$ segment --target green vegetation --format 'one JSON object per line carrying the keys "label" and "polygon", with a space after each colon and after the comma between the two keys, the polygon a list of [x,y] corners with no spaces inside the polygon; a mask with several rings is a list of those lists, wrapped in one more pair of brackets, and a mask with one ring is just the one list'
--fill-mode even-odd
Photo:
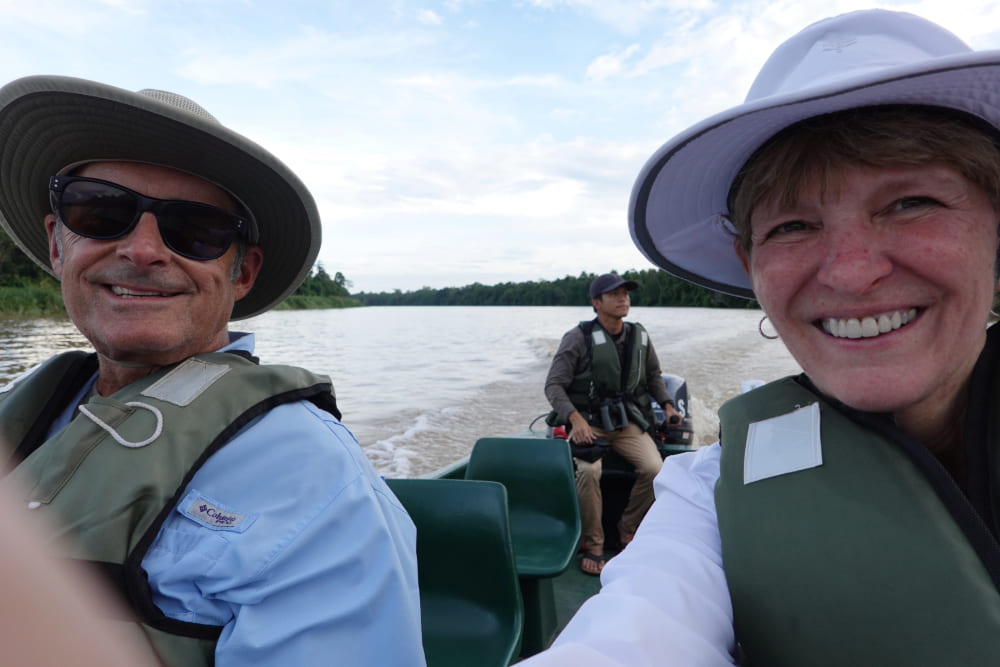
{"label": "green vegetation", "polygon": [[281,310],[344,308],[362,306],[361,301],[350,296],[349,289],[351,284],[339,270],[332,279],[324,268],[322,263],[318,263],[313,271],[293,294],[275,308]]}
{"label": "green vegetation", "polygon": [[[350,294],[351,282],[339,271],[331,277],[320,262],[301,285],[278,309],[322,309],[355,307],[364,305],[397,306],[432,305],[520,305],[543,306],[584,305],[589,304],[588,287],[596,274],[588,273],[556,279],[515,283],[509,282],[490,286],[476,283],[462,287],[435,289],[427,287],[415,291]],[[57,282],[31,261],[15,246],[4,232],[0,229],[0,315],[31,317],[65,316]],[[620,273],[624,278],[637,281],[642,287],[631,295],[633,306],[676,306],[754,308],[757,302],[726,296],[698,287],[658,270],[649,269],[640,271],[630,270]]]}
{"label": "green vegetation", "polygon": [[[10,239],[4,230],[0,229],[0,315],[28,317],[65,317],[66,313],[62,301],[58,282],[28,258]],[[280,304],[279,309],[318,309],[356,307],[362,305],[360,301],[351,297],[349,293],[350,283],[339,271],[331,278],[320,263],[315,268],[293,295]]]}
{"label": "green vegetation", "polygon": [[10,239],[4,231],[0,229],[0,313],[8,315],[31,317],[65,316],[65,310],[62,303],[58,283],[26,256]]}
{"label": "green vegetation", "polygon": [[[62,301],[58,282],[28,260],[21,252],[17,250],[16,254],[31,266],[19,267],[14,270],[0,257],[0,315],[28,317],[65,317],[66,313]],[[350,296],[347,290],[349,284],[339,272],[332,280],[320,264],[295,292],[277,307],[277,309],[322,309],[356,307],[363,304]],[[0,247],[7,237],[0,232]]]}
{"label": "green vegetation", "polygon": [[64,317],[66,314],[56,281],[49,279],[40,284],[23,286],[0,286],[0,313],[11,316],[34,317]]}
{"label": "green vegetation", "polygon": [[[546,280],[515,283],[508,282],[491,286],[475,283],[462,287],[435,289],[427,287],[415,291],[403,292],[360,293],[353,295],[365,305],[411,306],[428,305],[470,305],[551,306],[586,305],[590,303],[588,292],[590,283],[598,274],[582,273],[576,277],[569,276],[551,281]],[[632,293],[632,306],[757,308],[757,302],[723,295],[691,284],[660,270],[649,269],[640,271],[630,270],[620,273],[624,278],[638,282],[641,288]]]}

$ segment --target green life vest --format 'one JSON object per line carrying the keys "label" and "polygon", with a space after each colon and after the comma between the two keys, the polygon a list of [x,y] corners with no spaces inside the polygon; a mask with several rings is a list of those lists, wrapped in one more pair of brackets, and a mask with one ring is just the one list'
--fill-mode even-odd
{"label": "green life vest", "polygon": [[627,420],[635,423],[644,431],[653,424],[650,399],[646,385],[646,365],[649,341],[648,333],[640,323],[624,323],[626,338],[625,364],[624,368],[614,338],[595,319],[578,323],[587,343],[588,360],[582,371],[575,376],[567,389],[568,396],[573,405],[589,423],[601,426],[601,409],[623,410]]}
{"label": "green life vest", "polygon": [[141,562],[163,523],[202,464],[244,426],[277,405],[306,399],[339,417],[329,379],[289,366],[261,366],[236,353],[200,354],[133,383],[110,397],[94,396],[82,406],[73,420],[50,439],[43,439],[51,423],[94,372],[93,354],[67,353],[51,359],[0,395],[0,443],[16,467],[2,482],[16,492],[33,511],[50,518],[54,536],[69,550],[61,555],[98,564],[125,595],[160,658],[168,665],[212,665],[219,627],[170,620],[154,604]]}
{"label": "green life vest", "polygon": [[[997,664],[1000,660],[1000,550],[982,515],[993,516],[997,498],[986,500],[985,509],[975,507],[927,449],[895,427],[889,416],[860,413],[821,397],[804,377],[780,380],[729,401],[720,410],[722,450],[721,473],[715,494],[724,565],[733,605],[736,636],[749,665],[768,667],[902,665],[913,667]],[[998,489],[997,424],[997,394],[990,378],[981,389],[989,394],[977,432],[986,435],[977,442],[994,464],[981,475],[990,489]]]}

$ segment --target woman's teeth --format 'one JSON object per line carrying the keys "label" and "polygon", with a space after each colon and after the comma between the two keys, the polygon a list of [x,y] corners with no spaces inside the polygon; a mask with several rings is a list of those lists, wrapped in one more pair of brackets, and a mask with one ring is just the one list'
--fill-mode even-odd
{"label": "woman's teeth", "polygon": [[839,338],[862,338],[873,337],[896,330],[905,325],[916,317],[917,311],[914,307],[904,312],[899,311],[861,318],[848,318],[844,319],[830,318],[822,320],[822,327],[826,333]]}

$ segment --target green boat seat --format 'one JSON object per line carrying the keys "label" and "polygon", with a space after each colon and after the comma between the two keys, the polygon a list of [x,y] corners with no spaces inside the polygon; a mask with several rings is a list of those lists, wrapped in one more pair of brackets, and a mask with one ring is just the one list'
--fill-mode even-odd
{"label": "green boat seat", "polygon": [[466,480],[491,480],[502,483],[507,489],[511,530],[525,613],[525,624],[521,656],[527,656],[546,648],[553,637],[556,627],[555,595],[551,578],[563,573],[573,560],[580,542],[581,524],[572,458],[567,440],[524,437],[504,437],[500,438],[481,438],[474,445],[466,471]]}
{"label": "green boat seat", "polygon": [[451,479],[386,479],[387,484],[409,513],[417,529],[417,553],[424,649],[428,667],[506,667],[518,654],[523,629],[523,611],[514,558],[507,511],[507,494],[502,484]]}

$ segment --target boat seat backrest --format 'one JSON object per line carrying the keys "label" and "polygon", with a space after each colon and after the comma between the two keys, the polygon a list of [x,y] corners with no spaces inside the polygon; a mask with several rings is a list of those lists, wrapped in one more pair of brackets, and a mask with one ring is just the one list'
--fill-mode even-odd
{"label": "boat seat backrest", "polygon": [[407,510],[417,529],[417,552],[424,648],[428,667],[506,666],[514,659],[520,646],[523,623],[523,611],[508,520],[506,491],[500,483],[445,479],[386,479],[387,484]]}
{"label": "boat seat backrest", "polygon": [[568,443],[564,440],[544,438],[481,438],[475,444],[469,458],[465,479],[491,480],[502,483],[507,491],[514,550],[521,576],[547,577],[556,576],[567,568],[577,550],[580,537],[580,517],[572,459]]}

